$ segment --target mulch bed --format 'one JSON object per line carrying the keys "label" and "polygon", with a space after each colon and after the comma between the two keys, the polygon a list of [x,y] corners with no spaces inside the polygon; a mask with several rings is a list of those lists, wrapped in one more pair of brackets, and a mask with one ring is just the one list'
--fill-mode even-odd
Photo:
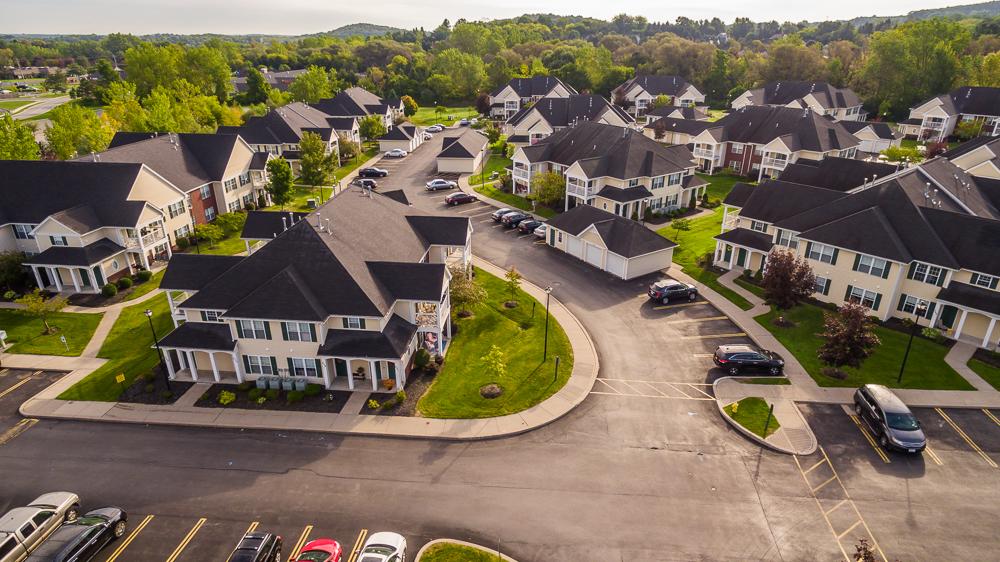
{"label": "mulch bed", "polygon": [[[391,407],[375,409],[370,409],[366,403],[359,414],[366,415],[397,416],[420,417],[417,407],[417,402],[427,390],[434,379],[434,375],[423,371],[413,370],[409,375],[405,389],[407,397],[402,403]],[[381,403],[393,399],[393,394],[384,393],[371,394],[369,399],[373,398]]]}
{"label": "mulch bed", "polygon": [[138,288],[142,286],[142,283],[137,283],[125,290],[121,290],[114,296],[109,298],[100,293],[77,293],[70,296],[68,300],[71,305],[86,307],[102,307],[119,303],[123,301]]}
{"label": "mulch bed", "polygon": [[[304,396],[302,400],[293,404],[288,404],[286,400],[287,391],[281,390],[278,399],[268,400],[263,404],[259,404],[248,397],[249,391],[241,391],[237,385],[229,384],[213,384],[209,388],[195,404],[196,407],[286,411],[329,413],[339,413],[346,404],[352,393],[348,391],[334,391],[324,390],[316,396]],[[218,403],[218,396],[221,391],[230,391],[236,395],[236,400],[224,407]]]}
{"label": "mulch bed", "polygon": [[[119,397],[119,402],[155,405],[169,405],[174,403],[193,386],[194,382],[170,381],[170,390],[173,394],[166,398],[162,392],[167,391],[162,372],[155,370],[152,381],[144,377],[137,377],[133,384],[126,388]],[[148,385],[153,385],[150,390]]]}
{"label": "mulch bed", "polygon": [[979,348],[973,353],[973,358],[995,367],[1000,368],[1000,353],[981,348]]}

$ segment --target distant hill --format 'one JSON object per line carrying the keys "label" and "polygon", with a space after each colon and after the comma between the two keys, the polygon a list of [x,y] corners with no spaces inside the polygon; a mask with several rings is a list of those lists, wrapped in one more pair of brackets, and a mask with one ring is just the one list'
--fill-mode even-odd
{"label": "distant hill", "polygon": [[330,31],[307,35],[308,36],[327,36],[339,38],[360,37],[374,37],[386,35],[390,33],[404,31],[402,29],[389,26],[367,23],[356,23],[343,26]]}
{"label": "distant hill", "polygon": [[911,11],[905,15],[860,17],[847,20],[853,25],[860,26],[866,23],[878,23],[888,19],[895,23],[906,21],[928,19],[936,17],[989,17],[1000,16],[1000,0],[966,5],[952,6],[940,8]]}

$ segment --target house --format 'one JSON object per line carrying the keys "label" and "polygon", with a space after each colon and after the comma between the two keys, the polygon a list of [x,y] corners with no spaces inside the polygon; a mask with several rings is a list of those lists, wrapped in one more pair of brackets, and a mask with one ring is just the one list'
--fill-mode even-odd
{"label": "house", "polygon": [[981,178],[990,178],[1000,180],[1000,138],[985,136],[980,136],[966,142],[940,155],[971,175]]}
{"label": "house", "polygon": [[612,98],[616,104],[624,107],[626,111],[637,119],[645,115],[647,110],[654,100],[661,96],[668,96],[671,100],[670,105],[674,106],[689,107],[704,103],[706,96],[680,76],[664,75],[639,75],[622,84],[612,92]]}
{"label": "house", "polygon": [[360,87],[350,87],[338,93],[332,98],[324,99],[310,106],[330,117],[353,117],[360,120],[371,115],[380,115],[387,130],[392,128],[395,122],[403,118],[404,114],[401,100],[386,100]]}
{"label": "house", "polygon": [[396,391],[405,387],[414,352],[422,347],[433,355],[445,354],[451,339],[450,265],[467,268],[471,260],[471,224],[468,218],[425,213],[381,195],[350,186],[306,218],[291,225],[249,256],[177,255],[170,261],[160,287],[168,291],[169,305],[177,327],[159,342],[170,378],[177,380],[210,381],[235,384],[251,380],[262,386],[282,383],[300,388],[311,382],[332,390]]}
{"label": "house", "polygon": [[787,165],[778,177],[781,181],[847,192],[857,190],[880,179],[888,178],[903,169],[900,165],[837,157],[828,157],[818,161],[803,159]]}
{"label": "house", "polygon": [[644,216],[647,210],[670,209],[692,205],[707,189],[707,182],[694,175],[696,165],[689,150],[684,146],[664,146],[630,129],[584,121],[571,128],[565,129],[533,145],[518,148],[512,157],[512,171],[513,189],[516,194],[527,195],[531,193],[533,178],[544,172],[557,172],[566,178],[566,197],[564,206],[567,210],[580,204],[591,205],[623,217]]}
{"label": "house", "polygon": [[[294,80],[308,71],[305,69],[299,69],[283,71],[271,71],[266,67],[260,67],[260,71],[268,85],[272,88],[282,91],[287,91]],[[234,76],[231,81],[236,93],[243,93],[247,91],[247,78],[244,76]]]}
{"label": "house", "polygon": [[642,132],[646,136],[664,144],[683,145],[691,144],[694,137],[706,130],[709,126],[706,121],[667,117],[651,118],[650,122],[643,126]]}
{"label": "house", "polygon": [[840,122],[845,129],[859,139],[858,152],[868,155],[877,155],[888,148],[900,146],[903,134],[892,130],[888,123],[858,120],[854,121],[845,120]]}
{"label": "house", "polygon": [[338,133],[330,122],[330,116],[302,102],[294,102],[287,105],[273,109],[263,116],[255,116],[248,118],[242,126],[224,126],[217,129],[218,134],[237,134],[256,151],[268,153],[285,158],[291,165],[294,173],[298,173],[300,157],[299,144],[305,131],[317,134],[326,144],[326,153],[337,155],[339,160],[339,138]]}
{"label": "house", "polygon": [[[755,187],[739,183],[726,198],[722,232],[718,235],[714,261],[718,267],[757,270],[765,266],[767,256],[772,249],[790,250],[808,261],[817,279],[813,298],[838,305],[849,300],[864,305],[880,320],[896,318],[927,322],[952,339],[962,339],[986,348],[996,348],[1000,330],[995,330],[1000,314],[1000,293],[996,287],[1000,274],[1000,253],[983,250],[1000,244],[1000,222],[995,201],[964,199],[967,195],[922,187],[922,180],[936,176],[940,182],[949,163],[937,158],[929,170],[907,170],[886,181],[848,192],[772,180]],[[914,312],[925,305],[925,314],[917,319]]]}
{"label": "house", "polygon": [[554,76],[535,76],[527,78],[513,78],[505,85],[491,92],[489,97],[490,107],[490,117],[505,120],[509,119],[527,105],[532,104],[543,98],[563,98],[577,94],[577,91]]}
{"label": "house", "polygon": [[489,151],[489,139],[474,129],[468,128],[456,133],[448,132],[442,139],[442,149],[436,157],[438,173],[447,173],[470,174],[476,172],[484,163]]}
{"label": "house", "polygon": [[648,125],[662,117],[685,120],[706,121],[711,117],[708,113],[701,109],[691,106],[669,106],[654,107],[645,111],[642,116],[646,119],[639,118],[638,121]]}
{"label": "house", "polygon": [[424,129],[409,123],[405,123],[391,129],[384,135],[378,139],[380,152],[386,152],[397,148],[409,152],[413,151],[423,143],[424,139]]}
{"label": "house", "polygon": [[637,222],[589,205],[580,205],[549,220],[546,241],[548,245],[582,260],[591,265],[624,280],[633,279],[671,267],[673,249],[677,244],[659,235]]}
{"label": "house", "polygon": [[[266,170],[255,174],[251,169],[256,152],[240,137],[233,134],[168,134],[119,132],[115,135],[106,151],[77,159],[84,161],[143,163],[186,194],[187,206],[195,225],[212,221],[218,214],[242,210],[268,200],[266,188]],[[190,234],[190,225],[185,225],[174,237]]]}
{"label": "house", "polygon": [[711,174],[718,168],[724,167],[739,175],[757,177],[761,179],[775,176],[789,164],[800,159],[819,160],[829,156],[854,158],[861,142],[840,124],[811,110],[785,107],[748,105],[730,113],[716,122],[704,122],[705,129],[691,139],[694,144],[694,155],[703,170]]}
{"label": "house", "polygon": [[900,131],[906,136],[928,141],[942,141],[951,136],[960,121],[974,121],[980,124],[980,135],[1000,136],[1000,88],[990,87],[976,87],[964,86],[926,101],[910,109],[909,118],[899,124]]}
{"label": "house", "polygon": [[360,145],[362,141],[360,133],[360,126],[357,118],[353,117],[330,117],[325,120],[333,129],[340,139],[345,139]]}
{"label": "house", "polygon": [[612,104],[601,96],[586,94],[584,95],[572,95],[562,98],[543,98],[530,107],[526,107],[507,120],[503,128],[509,143],[520,146],[533,144],[555,132],[582,122],[594,122],[623,127],[634,126],[634,119],[620,108]]}
{"label": "house", "polygon": [[766,84],[761,88],[748,90],[732,101],[731,105],[733,109],[740,109],[747,106],[766,106],[787,107],[795,109],[809,109],[838,121],[864,121],[866,116],[859,96],[849,88],[839,88],[822,81],[777,81]]}
{"label": "house", "polygon": [[141,269],[149,270],[172,255],[171,247],[177,243],[175,233],[191,225],[192,221],[185,202],[186,194],[148,166],[140,163],[83,162],[77,161],[0,161],[0,176],[4,180],[0,192],[0,251],[21,251],[29,256],[25,263],[31,270],[39,288],[60,292],[99,292],[103,284]]}

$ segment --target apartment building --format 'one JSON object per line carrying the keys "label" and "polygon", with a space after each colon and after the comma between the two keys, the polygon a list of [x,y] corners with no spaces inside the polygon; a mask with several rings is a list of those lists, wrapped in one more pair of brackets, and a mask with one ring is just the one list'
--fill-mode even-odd
{"label": "apartment building", "polygon": [[766,84],[760,88],[748,90],[739,96],[731,103],[731,107],[737,110],[747,106],[765,106],[786,107],[796,109],[808,109],[838,121],[864,121],[867,116],[863,109],[860,97],[849,88],[840,88],[823,81],[777,81]]}
{"label": "apartment building", "polygon": [[1000,88],[964,86],[930,99],[910,109],[909,118],[899,124],[900,131],[907,136],[927,141],[943,141],[953,134],[958,123],[962,121],[971,121],[979,124],[979,134],[989,136],[1000,136]]}
{"label": "apartment building", "polygon": [[339,156],[339,135],[333,124],[343,126],[340,122],[331,123],[332,116],[301,102],[295,102],[273,109],[263,116],[249,117],[242,126],[226,126],[217,128],[217,134],[238,134],[254,151],[267,153],[287,159],[294,172],[298,173],[300,157],[299,144],[305,131],[317,134],[325,144],[326,153]]}
{"label": "apartment building", "polygon": [[587,94],[556,98],[543,98],[530,107],[526,107],[508,119],[503,128],[509,143],[519,146],[534,144],[556,132],[580,123],[591,122],[622,127],[634,127],[634,119],[620,108],[612,104],[601,96]]}
{"label": "apartment building", "polygon": [[489,97],[490,107],[490,118],[506,120],[512,117],[527,105],[533,104],[544,98],[563,98],[576,95],[577,91],[554,76],[535,76],[526,78],[513,78],[506,85],[502,86],[491,92]]}
{"label": "apartment building", "polygon": [[688,107],[692,108],[699,104],[703,104],[706,96],[682,77],[671,75],[638,75],[617,87],[612,93],[612,99],[637,120],[645,116],[653,101],[661,96],[665,96],[670,99],[670,106]]}

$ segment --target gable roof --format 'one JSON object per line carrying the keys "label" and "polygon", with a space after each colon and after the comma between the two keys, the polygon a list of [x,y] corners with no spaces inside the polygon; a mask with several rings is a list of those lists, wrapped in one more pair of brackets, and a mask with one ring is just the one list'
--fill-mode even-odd
{"label": "gable roof", "polygon": [[988,87],[976,87],[964,86],[938,97],[950,114],[962,114],[992,116],[1000,116],[1000,88]]}
{"label": "gable roof", "polygon": [[126,249],[108,238],[102,238],[83,247],[65,246],[51,246],[45,250],[25,260],[26,264],[79,266],[86,267],[98,264],[104,260],[125,250]]}
{"label": "gable roof", "polygon": [[559,78],[552,76],[535,76],[526,78],[513,78],[506,84],[499,87],[492,92],[491,96],[498,96],[508,85],[520,98],[528,98],[536,96],[544,96],[550,93],[555,87],[560,86],[564,87],[571,95],[577,93],[575,89],[562,82]]}
{"label": "gable roof", "polygon": [[[822,81],[795,81],[784,80],[769,83],[758,89],[751,90],[751,100],[754,105],[764,105],[785,106],[801,100],[807,96],[812,95],[823,109],[846,108],[861,105],[860,97],[849,88],[839,88]],[[801,107],[806,107],[804,103],[800,103]]]}
{"label": "gable roof", "polygon": [[249,240],[270,240],[291,226],[307,217],[309,213],[301,212],[295,212],[265,211],[256,210],[247,212],[245,222],[240,237]]}
{"label": "gable roof", "polygon": [[920,164],[916,169],[920,174],[929,178],[933,183],[932,187],[943,189],[959,207],[960,211],[969,212],[978,216],[1000,219],[1000,210],[996,207],[992,198],[984,192],[983,186],[988,184],[981,179],[970,175],[945,158],[937,157]]}
{"label": "gable roof", "polygon": [[392,128],[384,135],[377,140],[390,140],[409,141],[416,137],[417,133],[417,126],[410,124],[402,124]]}
{"label": "gable roof", "polygon": [[439,158],[474,158],[485,149],[489,142],[488,138],[477,131],[473,129],[467,129],[455,136],[447,136],[442,138],[442,149],[437,156]]}
{"label": "gable roof", "polygon": [[191,254],[175,253],[171,258],[160,284],[161,288],[171,290],[197,291],[235,265],[243,260],[242,256],[215,255],[205,254]]}
{"label": "gable roof", "polygon": [[734,142],[764,145],[778,138],[793,151],[805,150],[819,152],[828,152],[834,150],[842,150],[858,146],[861,142],[844,128],[841,123],[807,109],[798,109],[776,106],[744,106],[738,110],[731,112],[716,122],[708,129],[719,142]]}
{"label": "gable roof", "polygon": [[655,131],[660,128],[667,132],[677,132],[695,136],[706,130],[715,126],[715,124],[711,122],[700,120],[672,118],[673,117],[660,117],[644,126],[645,129],[649,129]]}
{"label": "gable roof", "polygon": [[273,109],[263,116],[250,117],[241,127],[219,127],[216,133],[237,133],[250,144],[297,144],[301,139],[303,132],[310,131],[319,134],[325,141],[334,136],[333,128],[327,121],[331,116],[301,102],[294,102],[287,105]]}
{"label": "gable roof", "polygon": [[790,182],[840,191],[848,191],[859,187],[878,178],[884,178],[897,172],[900,168],[893,164],[880,163],[840,157],[827,157],[819,161],[801,159],[786,166],[779,176],[782,181]]}
{"label": "gable roof", "polygon": [[855,134],[869,127],[873,133],[880,139],[889,140],[893,140],[897,138],[901,138],[903,135],[892,130],[888,123],[871,121],[840,121],[840,124],[851,133]]}
{"label": "gable roof", "polygon": [[552,127],[566,127],[577,123],[597,120],[608,112],[612,112],[626,123],[633,123],[634,119],[622,109],[612,104],[602,96],[589,94],[578,94],[563,98],[545,98],[538,100],[532,107],[524,107],[507,120],[508,125],[518,125],[535,111]]}
{"label": "gable roof", "polygon": [[589,205],[578,205],[572,209],[556,216],[548,222],[549,226],[567,232],[576,237],[590,227],[594,227],[610,251],[627,258],[635,257],[661,250],[672,248],[677,244],[655,233],[639,223]]}
{"label": "gable roof", "polygon": [[693,120],[708,120],[709,114],[694,107],[682,106],[659,106],[646,111],[645,115],[649,116],[664,117],[672,117],[676,119]]}
{"label": "gable roof", "polygon": [[952,160],[969,153],[984,146],[989,146],[990,151],[996,154],[1000,154],[1000,137],[994,137],[983,135],[974,138],[960,144],[954,148],[947,150],[939,155],[943,157]]}
{"label": "gable roof", "polygon": [[640,86],[649,94],[654,97],[661,95],[676,96],[683,92],[690,84],[683,77],[672,75],[639,75],[627,81],[620,86],[617,91],[626,92],[636,85]]}
{"label": "gable roof", "polygon": [[[963,268],[993,275],[1000,275],[1000,252],[995,250],[1000,247],[1000,221],[948,212],[936,209],[923,209],[922,213],[940,240]],[[991,248],[995,251],[983,251]]]}
{"label": "gable roof", "polygon": [[328,116],[337,117],[363,117],[374,114],[385,115],[390,107],[389,103],[376,95],[360,87],[350,87],[338,93],[332,98],[323,99],[316,103],[310,104],[312,108]]}
{"label": "gable roof", "polygon": [[[736,187],[724,203],[741,207],[740,216],[770,223],[776,223],[799,214],[830,203],[843,197],[843,193],[818,187],[798,184],[780,180],[767,180],[755,188],[742,183],[736,185],[741,186],[737,191]],[[743,198],[743,205],[736,205],[736,198]]]}

